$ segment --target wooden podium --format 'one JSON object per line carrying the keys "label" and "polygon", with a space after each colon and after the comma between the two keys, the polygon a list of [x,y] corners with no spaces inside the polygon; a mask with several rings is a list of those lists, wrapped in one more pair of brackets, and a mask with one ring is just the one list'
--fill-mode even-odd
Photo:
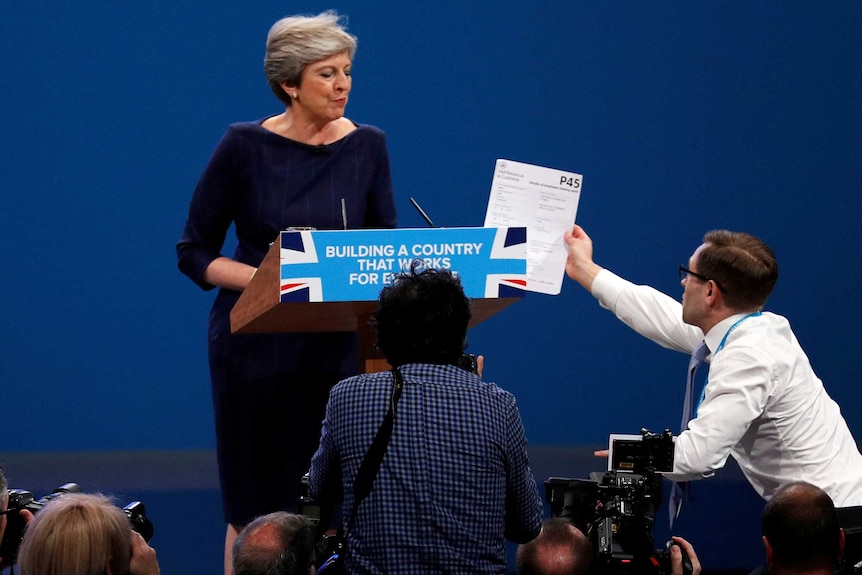
{"label": "wooden podium", "polygon": [[[232,333],[267,333],[356,332],[358,337],[360,372],[370,372],[386,370],[389,366],[382,354],[375,348],[376,337],[369,323],[377,305],[376,301],[297,302],[282,303],[280,299],[281,273],[280,242],[276,241],[271,247],[248,286],[237,301],[230,315]],[[489,318],[520,299],[520,297],[473,298],[471,327]]]}

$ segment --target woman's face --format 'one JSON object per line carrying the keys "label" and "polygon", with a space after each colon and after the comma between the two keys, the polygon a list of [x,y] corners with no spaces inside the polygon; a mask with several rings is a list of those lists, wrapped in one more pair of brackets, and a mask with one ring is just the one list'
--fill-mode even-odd
{"label": "woman's face", "polygon": [[[309,118],[330,121],[343,117],[352,83],[351,72],[352,63],[347,51],[345,51],[310,64],[306,66],[302,73],[300,87],[285,87],[292,100],[292,110]],[[297,97],[293,98],[295,92]]]}

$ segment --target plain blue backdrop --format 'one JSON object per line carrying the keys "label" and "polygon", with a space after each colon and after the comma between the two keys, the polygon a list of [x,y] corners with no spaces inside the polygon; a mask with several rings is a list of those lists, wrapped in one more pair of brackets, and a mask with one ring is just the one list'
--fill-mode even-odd
{"label": "plain blue backdrop", "polygon": [[[0,379],[4,424],[0,452],[207,450],[214,446],[205,343],[206,318],[212,299],[175,270],[175,247],[195,183],[227,124],[281,112],[261,73],[264,41],[270,23],[285,15],[335,9],[349,16],[349,30],[359,37],[348,116],[386,131],[401,227],[425,226],[407,200],[414,196],[439,226],[481,226],[497,157],[582,173],[584,180],[577,221],[594,237],[596,261],[631,279],[679,295],[677,272],[708,229],[721,227],[758,234],[776,250],[782,274],[767,308],[790,318],[796,334],[857,437],[862,431],[860,312],[856,296],[862,283],[862,201],[862,4],[854,2],[472,2],[275,2],[181,1],[73,3],[39,0],[6,5],[0,17],[0,135],[0,263]],[[568,279],[558,297],[533,294],[470,332],[470,351],[487,355],[486,377],[516,394],[531,445],[599,447],[610,433],[673,427],[678,423],[686,358],[647,342],[625,328]],[[728,492],[722,506],[728,522],[715,542],[709,516],[692,517],[690,528],[714,565],[735,566],[726,553],[757,532],[733,526],[735,509],[760,505],[749,493]]]}

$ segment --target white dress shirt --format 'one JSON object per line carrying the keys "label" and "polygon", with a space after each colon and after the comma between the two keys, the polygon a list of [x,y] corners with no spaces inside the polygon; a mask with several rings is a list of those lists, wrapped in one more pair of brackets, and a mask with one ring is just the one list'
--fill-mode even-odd
{"label": "white dress shirt", "polygon": [[838,507],[862,505],[862,457],[837,404],[828,395],[784,317],[771,313],[746,318],[728,335],[728,330],[746,314],[729,317],[718,323],[704,336],[700,328],[682,323],[682,304],[649,286],[638,286],[603,269],[592,283],[592,293],[601,304],[638,333],[665,347],[690,354],[703,339],[710,350],[708,380],[703,401],[689,427],[676,438],[674,472],[665,476],[675,480],[692,480],[711,476],[732,455],[751,484],[762,497],[768,500],[779,486],[794,480],[808,481],[826,491]]}

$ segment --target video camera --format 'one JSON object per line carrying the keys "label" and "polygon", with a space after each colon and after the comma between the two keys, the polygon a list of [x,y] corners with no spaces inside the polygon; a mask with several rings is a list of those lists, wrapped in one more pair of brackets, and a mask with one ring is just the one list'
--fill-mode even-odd
{"label": "video camera", "polygon": [[855,506],[851,507],[838,508],[837,510],[840,526],[844,532],[845,540],[844,552],[840,565],[839,572],[843,575],[862,575],[862,506]]}
{"label": "video camera", "polygon": [[[546,497],[552,516],[566,519],[590,537],[594,549],[593,572],[599,575],[669,575],[671,571],[670,560],[670,543],[663,549],[655,549],[652,535],[655,513],[662,500],[662,471],[672,471],[674,450],[673,437],[669,429],[661,434],[655,434],[643,429],[640,437],[630,436],[611,442],[610,469],[605,472],[592,472],[589,480],[553,477],[545,481]],[[685,573],[692,573],[691,563],[683,551],[683,569]]]}
{"label": "video camera", "polygon": [[[27,510],[35,515],[50,501],[69,493],[76,493],[81,492],[80,486],[74,483],[67,483],[55,489],[51,494],[36,500],[31,492],[19,489],[9,489],[7,512],[7,525],[0,546],[0,555],[6,564],[11,565],[16,562],[19,548],[24,534],[25,526],[24,519],[15,511]],[[122,508],[128,518],[132,529],[137,532],[149,543],[154,531],[152,523],[146,516],[144,504],[139,501],[134,501]]]}

